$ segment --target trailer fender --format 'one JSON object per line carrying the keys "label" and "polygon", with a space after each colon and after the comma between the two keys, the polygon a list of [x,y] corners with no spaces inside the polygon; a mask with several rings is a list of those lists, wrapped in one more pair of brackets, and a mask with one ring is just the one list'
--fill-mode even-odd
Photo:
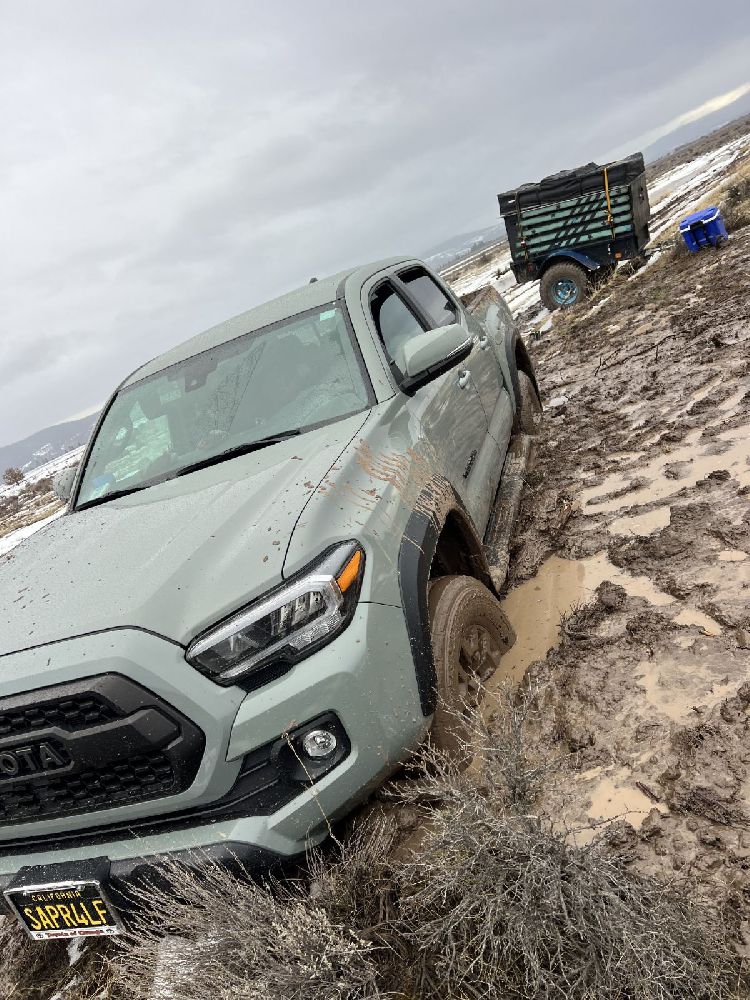
{"label": "trailer fender", "polygon": [[545,259],[539,270],[540,277],[547,269],[551,265],[558,262],[562,259],[569,259],[577,263],[590,272],[600,269],[601,264],[587,255],[572,249],[561,249],[551,252]]}

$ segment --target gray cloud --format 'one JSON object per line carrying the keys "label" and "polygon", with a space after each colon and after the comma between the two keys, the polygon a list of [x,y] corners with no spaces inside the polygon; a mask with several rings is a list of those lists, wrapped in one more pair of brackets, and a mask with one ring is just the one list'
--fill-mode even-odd
{"label": "gray cloud", "polygon": [[381,0],[377,5],[289,1],[271,6],[226,0],[222,3],[68,0],[65,4],[1,2],[4,28],[0,41],[0,199],[2,236],[0,444],[101,401],[120,378],[148,357],[221,318],[346,264],[401,252],[418,253],[449,235],[496,222],[496,191],[563,167],[598,157],[746,79],[750,7],[734,0],[709,8],[698,0],[634,1],[625,8],[591,3],[524,3]]}

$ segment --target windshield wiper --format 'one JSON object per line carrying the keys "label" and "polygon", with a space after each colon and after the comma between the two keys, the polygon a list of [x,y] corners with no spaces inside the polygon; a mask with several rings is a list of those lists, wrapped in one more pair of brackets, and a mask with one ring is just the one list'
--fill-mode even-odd
{"label": "windshield wiper", "polygon": [[303,428],[294,428],[278,434],[271,435],[238,445],[190,464],[173,473],[175,477],[182,476],[190,473],[264,448],[281,442],[291,437],[299,435],[303,432]]}
{"label": "windshield wiper", "polygon": [[137,486],[114,490],[92,499],[76,506],[74,510],[79,511],[113,500],[121,498],[184,475],[281,442],[291,437],[299,435],[304,432],[302,428],[294,428],[284,432],[241,444],[190,464],[176,471],[158,476]]}
{"label": "windshield wiper", "polygon": [[138,492],[154,484],[152,483],[145,483],[137,486],[115,490],[94,498],[76,506],[74,510],[79,511],[116,499]]}

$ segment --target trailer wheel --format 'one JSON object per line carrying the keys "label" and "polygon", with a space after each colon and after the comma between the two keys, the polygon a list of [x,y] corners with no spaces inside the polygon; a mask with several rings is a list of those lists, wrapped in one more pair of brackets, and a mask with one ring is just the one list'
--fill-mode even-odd
{"label": "trailer wheel", "polygon": [[551,266],[546,270],[541,279],[540,286],[540,294],[543,304],[551,311],[561,308],[568,308],[583,300],[588,293],[589,289],[588,275],[584,268],[572,262],[566,261]]}
{"label": "trailer wheel", "polygon": [[480,703],[484,683],[497,669],[504,654],[515,642],[515,634],[496,597],[478,580],[467,576],[453,575],[437,578],[429,585],[428,602],[432,645],[436,671],[439,702],[434,715],[430,736],[431,743],[444,753],[460,767],[467,766],[471,757],[468,746],[472,731],[471,716]]}

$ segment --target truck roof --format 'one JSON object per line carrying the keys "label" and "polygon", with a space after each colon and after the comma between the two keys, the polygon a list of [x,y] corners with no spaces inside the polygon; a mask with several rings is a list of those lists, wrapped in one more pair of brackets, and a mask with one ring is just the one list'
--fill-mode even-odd
{"label": "truck roof", "polygon": [[314,281],[222,322],[194,336],[159,355],[137,369],[123,382],[121,387],[130,385],[211,348],[272,324],[334,301],[343,282],[355,275],[362,281],[378,271],[414,258],[396,257],[350,268],[328,277]]}

